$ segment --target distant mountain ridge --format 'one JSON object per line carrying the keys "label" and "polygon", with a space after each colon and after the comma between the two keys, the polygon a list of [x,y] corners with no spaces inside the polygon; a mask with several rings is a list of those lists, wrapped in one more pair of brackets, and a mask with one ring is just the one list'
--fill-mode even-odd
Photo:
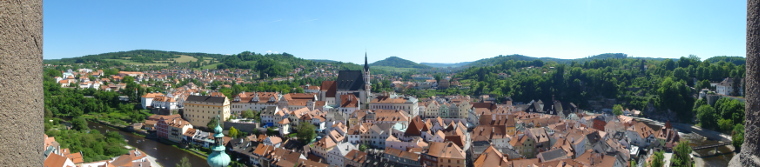
{"label": "distant mountain ridge", "polygon": [[377,61],[375,62],[370,64],[370,66],[383,66],[401,68],[418,68],[416,69],[425,68],[431,68],[430,66],[419,64],[415,62],[401,58],[395,56],[391,56],[383,60]]}
{"label": "distant mountain ridge", "polygon": [[565,59],[546,57],[541,57],[539,58],[526,56],[517,54],[509,55],[500,55],[495,57],[482,59],[472,62],[466,66],[480,66],[491,65],[500,62],[512,60],[517,61],[531,61],[540,60],[546,62],[551,61],[559,63],[570,63],[574,61],[580,63],[596,59],[605,59],[612,58],[619,59],[628,58],[627,54],[619,53],[607,53],[583,58],[571,59]]}
{"label": "distant mountain ridge", "polygon": [[[387,58],[370,64],[372,66],[391,68],[425,69],[426,68],[464,68],[476,66],[486,66],[496,64],[500,62],[513,60],[516,61],[531,61],[540,60],[546,62],[551,61],[559,63],[567,63],[576,62],[581,63],[593,60],[613,58],[617,59],[630,58],[649,60],[654,60],[677,59],[675,58],[630,57],[626,54],[622,53],[605,53],[597,55],[581,58],[571,59],[565,59],[546,57],[531,57],[517,54],[509,55],[501,55],[469,62],[449,63],[418,63],[402,58],[396,56],[392,56]],[[197,61],[184,58],[197,58],[212,58],[220,60],[233,55],[184,52],[172,51],[150,50],[140,49],[142,50],[136,50],[112,52],[70,58],[54,59],[45,59],[44,63],[65,63],[63,64],[112,61],[125,62],[133,64],[143,63],[154,64],[165,64],[172,61],[176,62]],[[745,64],[746,58],[739,56],[717,56],[704,60],[713,63],[723,61],[730,62],[736,64]],[[334,60],[324,59],[301,59],[306,62],[321,63],[341,64],[355,68],[361,68],[359,64],[349,63]],[[279,60],[283,60],[300,59],[289,54],[281,55],[269,55],[268,57]]]}
{"label": "distant mountain ridge", "polygon": [[518,54],[508,55],[501,55],[494,57],[489,58],[485,58],[478,60],[470,62],[450,63],[419,63],[421,64],[430,66],[438,68],[444,68],[449,67],[454,68],[463,67],[480,66],[484,66],[496,64],[500,62],[512,60],[517,61],[531,61],[540,60],[546,62],[551,61],[559,63],[567,63],[576,62],[581,63],[592,60],[613,58],[616,59],[633,58],[651,60],[664,60],[668,58],[633,57],[628,57],[627,54],[621,53],[606,53],[582,58],[570,59],[564,59],[548,57],[531,57],[523,55]]}
{"label": "distant mountain ridge", "polygon": [[465,66],[473,62],[469,62],[451,63],[428,63],[422,62],[424,63],[420,63],[420,64],[429,66],[437,68],[444,68],[451,67],[453,68]]}

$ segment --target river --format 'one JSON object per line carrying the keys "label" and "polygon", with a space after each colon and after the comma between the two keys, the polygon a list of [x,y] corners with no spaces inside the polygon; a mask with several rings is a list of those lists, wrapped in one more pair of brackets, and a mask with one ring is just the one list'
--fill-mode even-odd
{"label": "river", "polygon": [[138,149],[157,159],[157,162],[163,166],[175,166],[183,157],[187,157],[190,161],[193,167],[208,167],[206,160],[202,159],[195,155],[191,154],[167,144],[161,143],[154,140],[148,139],[126,132],[95,122],[88,122],[90,129],[94,129],[104,133],[107,131],[118,131],[127,141],[128,145]]}
{"label": "river", "polygon": [[[729,145],[724,145],[726,146],[721,146],[717,148],[718,152],[723,153],[727,153],[715,156],[708,156],[704,158],[694,157],[695,160],[700,159],[704,162],[703,166],[714,166],[718,167],[723,166],[727,166],[729,162],[735,154],[731,151],[733,151],[733,146]],[[689,144],[694,147],[699,146],[711,145],[721,143],[718,141],[712,140],[708,140],[707,138],[695,133],[679,133],[682,141],[687,140],[691,143]],[[716,149],[703,149],[701,150],[697,150],[693,151],[701,155],[713,155],[715,150]]]}
{"label": "river", "polygon": [[[725,154],[714,156],[708,156],[704,158],[694,157],[695,161],[701,161],[698,163],[702,166],[716,167],[727,166],[730,161],[734,155],[733,151],[733,146],[727,145],[716,148],[720,152]],[[721,141],[715,140],[711,140],[706,137],[686,129],[681,126],[674,126],[678,131],[681,141],[688,141],[692,147],[710,145],[717,144]],[[656,122],[652,120],[645,119],[641,120],[640,118],[636,120],[642,121],[654,130],[660,130],[664,124],[661,122]],[[701,155],[713,155],[708,153],[708,151],[714,151],[714,149],[705,149],[693,151]],[[681,127],[681,129],[678,128]]]}

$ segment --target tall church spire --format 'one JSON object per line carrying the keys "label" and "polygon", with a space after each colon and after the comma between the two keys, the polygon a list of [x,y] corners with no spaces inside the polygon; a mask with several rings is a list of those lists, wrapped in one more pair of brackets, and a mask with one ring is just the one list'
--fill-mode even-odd
{"label": "tall church spire", "polygon": [[365,58],[364,71],[368,71],[369,70],[367,58],[367,53],[365,50]]}
{"label": "tall church spire", "polygon": [[371,85],[370,78],[371,80],[370,74],[367,58],[367,53],[365,50],[365,62],[363,74],[363,80],[365,81],[363,97],[359,97],[364,100],[360,103],[364,104],[368,104],[367,105],[363,108],[367,110],[371,95]]}

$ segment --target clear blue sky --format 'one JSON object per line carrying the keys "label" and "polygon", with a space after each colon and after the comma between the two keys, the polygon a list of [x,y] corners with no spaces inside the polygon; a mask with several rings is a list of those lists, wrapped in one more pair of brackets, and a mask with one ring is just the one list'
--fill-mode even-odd
{"label": "clear blue sky", "polygon": [[745,56],[746,12],[746,0],[717,1],[655,0],[581,0],[575,1],[555,0],[437,1],[223,1],[81,1],[44,1],[44,59],[53,59],[127,50],[144,49],[231,54],[249,51],[260,53],[273,52],[286,52],[306,59],[329,59],[363,64],[363,56],[366,48],[370,63],[391,56],[397,56],[417,62],[441,62],[448,63],[470,61],[501,55],[516,54],[537,57],[578,58],[605,53],[623,53],[637,57],[666,57],[675,58],[692,54],[705,58],[720,55]]}

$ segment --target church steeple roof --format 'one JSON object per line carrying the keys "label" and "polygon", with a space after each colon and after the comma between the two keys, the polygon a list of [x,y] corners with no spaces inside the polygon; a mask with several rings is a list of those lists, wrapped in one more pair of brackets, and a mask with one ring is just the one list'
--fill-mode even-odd
{"label": "church steeple roof", "polygon": [[367,58],[367,54],[365,50],[365,58],[364,71],[368,71],[369,69]]}
{"label": "church steeple roof", "polygon": [[207,161],[208,165],[212,167],[225,167],[229,164],[231,160],[229,156],[225,152],[226,147],[223,144],[223,130],[219,122],[223,121],[224,120],[218,117],[220,116],[216,116],[218,120],[217,125],[214,129],[215,135],[214,134],[215,142],[215,146],[212,147],[213,152],[208,156]]}

